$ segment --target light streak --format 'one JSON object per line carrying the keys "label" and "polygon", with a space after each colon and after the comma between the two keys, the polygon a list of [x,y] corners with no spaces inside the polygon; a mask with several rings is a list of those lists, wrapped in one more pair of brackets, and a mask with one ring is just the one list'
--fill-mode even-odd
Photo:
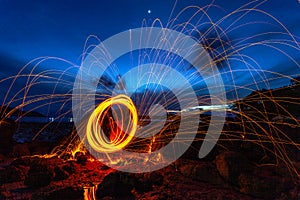
{"label": "light streak", "polygon": [[[93,112],[90,117],[87,124],[86,133],[87,139],[91,147],[96,151],[104,153],[110,153],[115,152],[126,147],[132,139],[136,132],[138,119],[136,108],[129,96],[123,95],[117,95],[106,100],[99,104]],[[132,123],[129,124],[127,130],[129,130],[128,133],[121,129],[118,125],[114,124],[112,117],[110,115],[110,124],[103,124],[103,119],[108,113],[108,109],[112,107],[112,105],[122,105],[126,107],[130,112]],[[106,136],[102,128],[103,125],[107,125],[111,126],[110,139]]]}

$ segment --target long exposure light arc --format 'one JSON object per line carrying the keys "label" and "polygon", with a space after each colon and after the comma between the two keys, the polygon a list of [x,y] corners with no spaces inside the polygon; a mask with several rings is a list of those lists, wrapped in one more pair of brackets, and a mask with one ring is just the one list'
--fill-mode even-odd
{"label": "long exposure light arc", "polygon": [[[135,134],[137,127],[138,118],[136,108],[129,96],[123,95],[117,95],[119,96],[112,97],[99,104],[90,117],[87,124],[86,133],[87,139],[91,147],[96,151],[104,153],[109,153],[117,151],[127,146],[132,139]],[[116,104],[124,105],[130,112],[132,119],[132,125],[128,133],[121,134],[112,141],[111,141],[105,136],[103,131],[99,122],[103,121],[102,119],[106,113],[105,114],[105,110]],[[124,129],[120,131],[125,131]]]}

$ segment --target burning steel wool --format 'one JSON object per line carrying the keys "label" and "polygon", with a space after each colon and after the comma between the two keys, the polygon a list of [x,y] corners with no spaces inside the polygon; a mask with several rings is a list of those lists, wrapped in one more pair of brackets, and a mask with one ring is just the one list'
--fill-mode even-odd
{"label": "burning steel wool", "polygon": [[[117,95],[119,96],[112,97],[106,100],[99,104],[90,117],[87,124],[86,133],[87,139],[89,143],[93,149],[99,152],[109,153],[117,151],[126,147],[130,142],[134,136],[137,128],[138,117],[135,105],[129,97],[125,95]],[[129,110],[132,121],[130,124],[126,124],[127,128],[125,129],[121,129],[125,125],[116,123],[123,120],[121,119],[114,119],[109,111],[112,105],[125,106]],[[103,128],[104,126],[108,126],[108,128]]]}

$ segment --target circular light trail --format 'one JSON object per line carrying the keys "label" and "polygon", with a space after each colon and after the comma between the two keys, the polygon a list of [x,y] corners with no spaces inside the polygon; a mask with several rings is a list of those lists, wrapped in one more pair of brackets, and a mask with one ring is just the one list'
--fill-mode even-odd
{"label": "circular light trail", "polygon": [[[130,97],[123,95],[117,95],[106,100],[99,104],[90,116],[87,123],[86,134],[88,142],[93,149],[98,152],[106,153],[110,153],[115,152],[127,146],[132,139],[136,132],[138,119],[137,111],[135,106]],[[122,105],[126,107],[129,111],[131,116],[131,123],[127,127],[125,131],[121,129],[118,125],[115,125],[116,129],[112,128],[115,127],[110,124],[103,124],[103,120],[105,116],[107,117],[108,113],[107,109],[110,109],[113,105]],[[101,127],[104,125],[112,127],[111,128],[110,138],[108,138],[106,134]]]}

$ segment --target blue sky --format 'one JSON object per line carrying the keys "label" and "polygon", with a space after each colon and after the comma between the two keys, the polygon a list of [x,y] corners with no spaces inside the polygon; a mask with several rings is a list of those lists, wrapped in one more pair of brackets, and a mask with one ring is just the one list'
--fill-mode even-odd
{"label": "blue sky", "polygon": [[[33,59],[43,56],[52,56],[66,60],[76,65],[80,65],[85,42],[89,35],[96,35],[100,40],[104,40],[113,35],[129,29],[141,27],[144,19],[150,25],[154,19],[159,18],[164,26],[183,9],[192,4],[204,8],[208,5],[213,5],[207,11],[208,17],[227,33],[221,37],[235,48],[225,47],[227,53],[234,52],[228,59],[228,63],[219,64],[220,69],[224,74],[224,80],[229,97],[235,98],[231,91],[244,86],[249,88],[245,90],[241,89],[237,92],[239,97],[247,95],[251,89],[268,87],[275,88],[289,83],[288,79],[279,77],[276,73],[286,76],[294,76],[299,74],[300,52],[299,48],[300,36],[300,3],[296,0],[283,1],[277,0],[262,1],[210,0],[178,0],[176,4],[174,0],[132,0],[86,1],[82,0],[72,1],[47,0],[43,1],[33,0],[0,0],[0,79],[14,75],[25,65]],[[49,62],[43,63],[40,67],[44,70],[51,69],[65,70],[71,65],[61,62]],[[211,28],[206,23],[209,19],[200,15],[191,21],[204,32]],[[178,24],[187,21],[198,9],[190,8],[176,19]],[[212,46],[214,53],[224,51],[216,41]],[[250,86],[246,86],[254,81],[259,82],[264,79],[269,80],[267,84],[265,82]],[[215,31],[206,32],[206,38],[216,37]],[[234,13],[237,9],[245,4],[244,10]],[[250,64],[246,66],[245,62],[237,61],[242,57]],[[9,87],[2,82],[1,87]],[[2,99],[5,90],[0,93]],[[75,76],[76,70],[70,72]],[[35,92],[44,90],[39,88]],[[280,23],[271,18],[276,18]],[[150,15],[147,10],[151,10]],[[15,93],[16,89],[10,93]],[[292,34],[292,38],[288,33]]]}

